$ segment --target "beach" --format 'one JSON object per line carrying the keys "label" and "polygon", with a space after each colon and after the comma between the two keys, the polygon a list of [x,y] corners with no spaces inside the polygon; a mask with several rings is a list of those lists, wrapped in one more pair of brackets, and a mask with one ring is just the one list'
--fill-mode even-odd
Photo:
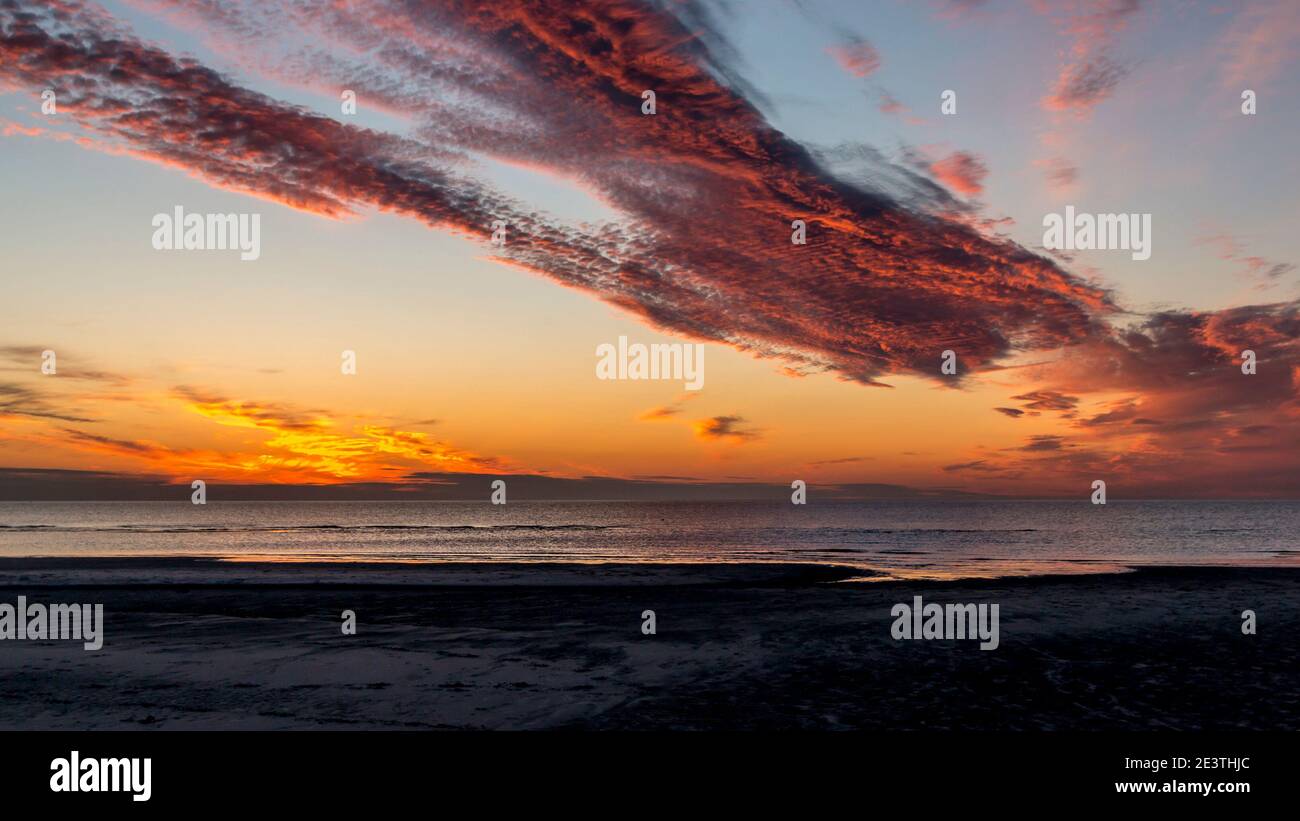
{"label": "beach", "polygon": [[[0,641],[0,729],[526,729],[1211,730],[1300,729],[1300,568],[1136,567],[1127,572],[944,581],[875,581],[860,569],[816,564],[570,564],[253,562],[155,558],[0,558],[0,599],[104,604],[103,648],[87,652],[78,641]],[[999,604],[1000,644],[992,651],[971,640],[898,641],[891,636],[891,608],[918,595],[930,602]],[[1257,634],[1242,634],[1242,610],[1257,613]],[[345,609],[356,613],[356,635],[341,631]],[[655,633],[642,633],[646,610],[654,611]]]}

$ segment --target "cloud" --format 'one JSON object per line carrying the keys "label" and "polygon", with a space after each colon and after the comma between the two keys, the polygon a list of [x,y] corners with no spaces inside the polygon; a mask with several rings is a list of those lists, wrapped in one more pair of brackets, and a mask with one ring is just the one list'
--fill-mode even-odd
{"label": "cloud", "polygon": [[1098,55],[1083,62],[1069,64],[1062,68],[1053,90],[1044,100],[1045,109],[1056,111],[1087,111],[1111,95],[1120,82],[1131,71],[1128,67],[1120,65],[1106,55]]}
{"label": "cloud", "polygon": [[395,469],[407,470],[416,465],[475,472],[504,467],[506,463],[498,458],[481,456],[441,442],[422,432],[406,431],[376,424],[362,424],[351,430],[339,430],[339,424],[325,412],[299,409],[285,404],[232,399],[188,386],[179,386],[172,395],[185,402],[189,409],[222,425],[254,428],[271,434],[254,460],[238,460],[247,468],[275,470],[330,480],[380,478]]}
{"label": "cloud", "polygon": [[105,436],[87,433],[73,429],[65,428],[62,432],[71,442],[87,445],[89,449],[107,453],[146,457],[159,458],[170,455],[171,451],[164,447],[151,443],[140,441],[119,439]]}
{"label": "cloud", "polygon": [[1055,86],[1056,91],[1043,102],[1050,109],[1054,100],[1063,108],[1077,108],[1088,109],[1107,96],[1128,71],[1108,55],[1120,33],[1126,30],[1139,14],[1143,5],[1142,0],[1104,0],[1080,3],[1075,0],[1034,0],[1038,10],[1052,18],[1060,31],[1070,42],[1067,61],[1063,64]]}
{"label": "cloud", "polygon": [[[36,449],[115,457],[159,475],[231,482],[337,483],[343,481],[390,481],[413,470],[436,469],[473,473],[513,469],[509,460],[481,455],[433,438],[425,433],[365,422],[347,424],[323,411],[306,410],[284,403],[228,398],[210,390],[181,385],[165,394],[192,412],[221,426],[253,429],[263,436],[252,439],[242,435],[224,450],[171,445],[166,442],[93,433],[66,424],[55,426],[38,424],[0,433],[0,439],[23,443]],[[66,423],[81,423],[97,421],[47,409],[25,391],[11,391],[0,382],[0,415],[9,412]],[[145,396],[134,398],[138,407],[150,407]],[[7,408],[14,401],[28,404],[26,409]]]}
{"label": "cloud", "polygon": [[1226,232],[1202,233],[1195,241],[1197,244],[1210,246],[1220,260],[1242,263],[1241,271],[1242,275],[1268,285],[1297,269],[1293,263],[1273,261],[1258,255],[1248,255],[1245,250],[1245,244],[1240,239]]}
{"label": "cloud", "polygon": [[[1059,359],[1027,369],[1024,376],[1046,386],[1016,397],[1030,407],[1061,412],[1075,433],[1070,447],[1029,443],[1016,455],[988,456],[988,460],[1020,474],[1048,493],[1083,487],[1097,477],[1132,497],[1292,497],[1300,492],[1300,479],[1294,472],[1294,455],[1300,447],[1300,301],[1205,312],[1169,311],[1155,313],[1088,343],[1065,350]],[[1254,374],[1242,373],[1242,351],[1254,350],[1258,365]],[[1083,414],[1078,412],[1090,394],[1103,397]]]}
{"label": "cloud", "polygon": [[1027,452],[1056,451],[1061,450],[1064,446],[1064,438],[1054,435],[1037,435],[1031,437],[1026,444],[1020,447],[1019,450]]}
{"label": "cloud", "polygon": [[975,460],[972,461],[947,465],[942,468],[943,471],[948,472],[976,471],[977,472],[998,472],[1006,469],[986,460]]}
{"label": "cloud", "polygon": [[1244,259],[1249,273],[1261,276],[1267,279],[1277,279],[1296,270],[1296,266],[1290,263],[1274,262],[1258,256],[1249,256]]}
{"label": "cloud", "polygon": [[1045,177],[1051,189],[1058,192],[1068,190],[1078,181],[1079,173],[1078,167],[1063,157],[1054,157],[1048,160],[1035,161],[1035,165],[1043,168]]}
{"label": "cloud", "polygon": [[856,463],[870,460],[874,457],[866,456],[855,456],[853,457],[848,457],[824,460],[815,461],[808,463],[812,466],[821,466]]}
{"label": "cloud", "polygon": [[908,124],[915,126],[928,124],[925,118],[915,116],[910,108],[883,89],[877,89],[878,102],[876,108],[882,113],[899,117]]}
{"label": "cloud", "polygon": [[85,359],[65,351],[54,359],[56,370],[51,374],[43,373],[44,354],[48,349],[40,345],[0,345],[0,371],[15,374],[15,381],[0,382],[0,416],[17,416],[77,423],[93,423],[101,420],[82,409],[93,399],[108,400],[118,398],[116,391],[134,383],[131,377],[90,367]]}
{"label": "cloud", "polygon": [[0,416],[21,416],[51,419],[68,422],[95,422],[94,418],[63,410],[53,403],[44,393],[13,383],[0,383]]}
{"label": "cloud", "polygon": [[639,415],[638,419],[644,421],[658,421],[668,419],[679,414],[683,411],[682,407],[674,405],[675,406],[663,406],[650,409]]}
{"label": "cloud", "polygon": [[[969,367],[979,368],[1019,349],[1062,345],[1088,337],[1110,305],[1107,294],[1010,241],[989,238],[963,223],[918,216],[906,201],[825,175],[810,153],[770,127],[754,107],[708,71],[714,58],[675,19],[637,4],[521,4],[501,2],[462,16],[454,8],[413,15],[401,5],[323,10],[313,25],[320,34],[370,41],[390,86],[414,89],[393,102],[419,117],[416,141],[351,127],[242,89],[212,70],[129,39],[105,40],[75,6],[58,20],[37,10],[22,16],[8,11],[2,72],[18,85],[58,87],[69,115],[96,142],[187,170],[221,186],[248,191],[331,217],[366,206],[404,213],[438,227],[485,239],[493,219],[512,225],[505,260],[580,289],[677,335],[718,342],[796,367],[826,370],[867,385],[898,371],[932,376],[935,352],[959,346]],[[509,199],[460,171],[470,150],[553,169],[595,190],[626,217],[592,230],[578,230]],[[788,223],[797,216],[810,224],[800,278],[788,277]],[[640,115],[640,92],[658,89],[660,114]],[[456,71],[441,62],[450,40],[463,44],[453,56],[476,69]],[[430,90],[450,84],[475,105],[462,107]],[[432,63],[412,62],[413,48],[428,41]],[[314,71],[331,65],[321,53],[308,61]],[[696,123],[707,120],[720,126],[701,131]]]}
{"label": "cloud", "polygon": [[1042,108],[1050,114],[1050,126],[1040,133],[1040,142],[1053,156],[1036,160],[1035,164],[1043,169],[1049,190],[1059,195],[1072,191],[1080,179],[1079,165],[1066,157],[1074,153],[1072,143],[1078,131],[1074,126],[1090,117],[1094,108],[1113,94],[1120,84],[1132,72],[1132,65],[1113,57],[1116,39],[1137,17],[1142,5],[1141,0],[1102,0],[1098,2],[1078,2],[1074,0],[1034,0],[1033,7],[1051,19],[1070,46],[1061,50],[1062,61],[1050,88],[1040,101]]}
{"label": "cloud", "polygon": [[887,92],[881,90],[879,93],[879,99],[878,110],[883,113],[892,114],[907,114],[911,110]]}
{"label": "cloud", "polygon": [[698,420],[694,424],[695,433],[699,438],[707,440],[727,440],[739,443],[754,440],[761,436],[759,431],[742,427],[746,421],[743,417],[736,415],[724,415]]}
{"label": "cloud", "polygon": [[684,412],[686,403],[701,396],[700,392],[688,391],[678,395],[672,403],[647,410],[637,416],[638,420],[654,422],[659,421],[666,421],[680,415]]}
{"label": "cloud", "polygon": [[1300,7],[1290,0],[1256,0],[1243,5],[1215,48],[1223,64],[1220,74],[1223,87],[1235,93],[1250,87],[1256,91],[1269,86],[1297,61],[1296,41],[1300,41]]}
{"label": "cloud", "polygon": [[86,360],[67,351],[33,345],[0,345],[0,369],[12,372],[28,374],[40,374],[46,351],[54,351],[56,371],[52,376],[57,376],[59,380],[76,380],[101,383],[110,386],[125,386],[133,382],[132,378],[124,374],[106,371],[88,366]]}
{"label": "cloud", "polygon": [[836,61],[843,70],[855,77],[864,78],[875,72],[881,66],[881,59],[876,49],[867,40],[854,38],[845,43],[829,47],[827,51]]}
{"label": "cloud", "polygon": [[283,405],[230,400],[214,393],[183,385],[175,388],[172,394],[188,403],[192,410],[225,425],[260,428],[271,430],[320,431],[333,426],[324,411],[299,411]]}
{"label": "cloud", "polygon": [[1047,410],[1056,411],[1072,411],[1078,405],[1078,396],[1068,396],[1057,391],[1045,390],[1039,390],[1011,397],[1023,402],[1026,409],[1041,411]]}
{"label": "cloud", "polygon": [[987,176],[988,170],[984,162],[972,153],[959,151],[931,164],[930,171],[938,181],[966,196],[975,196],[983,192],[982,180]]}

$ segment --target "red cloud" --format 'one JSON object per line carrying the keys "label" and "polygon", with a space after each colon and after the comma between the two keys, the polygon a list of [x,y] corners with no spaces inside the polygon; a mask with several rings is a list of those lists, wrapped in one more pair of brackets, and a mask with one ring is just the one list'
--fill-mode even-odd
{"label": "red cloud", "polygon": [[[958,222],[919,216],[905,202],[829,178],[806,150],[770,127],[755,108],[707,70],[713,56],[677,20],[634,3],[500,3],[433,9],[414,18],[400,5],[379,26],[374,8],[356,14],[330,8],[320,26],[409,50],[410,32],[484,45],[481,63],[494,88],[513,90],[493,103],[513,113],[494,122],[462,118],[460,109],[436,108],[419,142],[347,126],[235,86],[218,73],[121,36],[102,40],[92,19],[70,10],[64,18],[9,12],[1,44],[4,76],[22,86],[56,85],[68,114],[99,142],[188,170],[213,182],[330,215],[372,205],[483,238],[497,218],[511,223],[508,259],[639,315],[650,324],[682,335],[721,342],[801,368],[834,370],[847,379],[875,385],[880,375],[907,370],[933,376],[936,355],[955,348],[973,369],[1021,348],[1052,347],[1088,338],[1110,303],[1105,293],[1009,241],[991,239]],[[468,149],[552,168],[583,180],[628,217],[588,233],[548,219],[455,170]],[[790,246],[788,225],[796,217],[808,222],[808,246]],[[656,89],[660,113],[641,115],[641,91]],[[400,59],[385,68],[398,74],[423,70]],[[486,81],[470,73],[467,94]]]}
{"label": "red cloud", "polygon": [[931,164],[930,172],[942,183],[962,194],[972,196],[982,193],[983,189],[982,182],[988,172],[987,167],[978,157],[968,152],[959,151]]}

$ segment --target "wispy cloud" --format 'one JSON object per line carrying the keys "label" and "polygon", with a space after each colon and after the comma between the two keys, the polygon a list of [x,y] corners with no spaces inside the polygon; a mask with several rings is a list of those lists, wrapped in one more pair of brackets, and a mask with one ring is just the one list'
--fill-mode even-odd
{"label": "wispy cloud", "polygon": [[980,158],[969,152],[958,151],[930,164],[930,170],[937,180],[964,195],[969,196],[979,195],[983,190],[983,181],[989,172],[986,165]]}
{"label": "wispy cloud", "polygon": [[876,49],[866,39],[854,38],[844,43],[829,47],[827,50],[843,70],[858,78],[864,78],[874,73],[881,66],[881,58]]}
{"label": "wispy cloud", "polygon": [[[1012,242],[989,239],[965,224],[915,216],[906,202],[826,176],[808,152],[771,128],[753,106],[708,71],[712,58],[676,19],[637,4],[519,4],[503,2],[460,15],[455,8],[414,16],[401,4],[352,12],[331,7],[274,21],[304,20],[333,37],[369,38],[383,72],[415,96],[391,102],[423,112],[416,141],[354,128],[250,92],[206,68],[129,39],[106,39],[75,3],[57,19],[41,11],[7,15],[3,72],[9,81],[33,87],[56,84],[69,114],[92,141],[185,169],[219,185],[257,193],[303,209],[335,216],[373,205],[484,239],[495,218],[511,223],[510,261],[591,293],[658,327],[874,385],[884,374],[911,371],[929,375],[935,353],[958,344],[971,368],[991,362],[1020,347],[1055,346],[1086,338],[1109,306],[1107,295]],[[521,206],[457,170],[469,148],[559,170],[591,186],[626,216],[624,221],[581,232]],[[452,32],[484,49],[454,56],[476,60],[476,72],[447,71],[433,84],[409,58],[414,44],[429,41],[435,66]],[[485,83],[512,93],[494,99],[495,120],[484,123],[482,103],[466,108],[447,103],[436,91],[449,82],[469,96]],[[808,220],[810,237],[799,281],[789,277],[788,221],[796,216]],[[640,92],[657,88],[664,115],[641,116]],[[240,5],[240,19],[256,19],[270,12]],[[727,125],[702,132],[693,124],[701,119]]]}
{"label": "wispy cloud", "polygon": [[694,423],[694,429],[697,436],[702,439],[730,441],[736,443],[741,443],[757,439],[762,435],[758,430],[744,427],[746,419],[738,415],[721,415],[699,420]]}

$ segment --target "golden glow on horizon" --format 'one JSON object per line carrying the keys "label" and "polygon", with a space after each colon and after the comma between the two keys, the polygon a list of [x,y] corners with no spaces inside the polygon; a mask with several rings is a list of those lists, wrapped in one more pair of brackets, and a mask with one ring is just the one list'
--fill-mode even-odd
{"label": "golden glow on horizon", "polygon": [[[1027,434],[1065,433],[1065,424],[1054,415],[1013,421],[989,410],[1019,388],[975,379],[966,390],[946,390],[923,380],[899,378],[894,389],[870,388],[821,376],[792,378],[767,364],[712,344],[708,350],[710,388],[684,393],[676,382],[607,382],[594,379],[595,358],[558,373],[543,352],[527,352],[528,362],[545,380],[478,379],[472,371],[438,385],[404,379],[404,373],[364,371],[365,391],[347,390],[363,377],[320,376],[291,383],[282,372],[267,386],[258,375],[204,371],[212,384],[220,376],[240,391],[154,385],[138,376],[113,385],[65,382],[61,401],[95,423],[6,416],[0,439],[9,466],[60,467],[164,475],[178,481],[195,476],[236,483],[296,483],[397,482],[412,472],[539,473],[557,476],[678,477],[711,481],[789,482],[795,476],[815,484],[848,482],[989,488],[991,476],[979,475],[977,481],[942,469],[952,463],[977,462],[1017,448]],[[437,407],[436,419],[368,410],[375,407]],[[185,378],[195,381],[197,366],[190,365]],[[633,327],[633,337],[649,336]]]}

